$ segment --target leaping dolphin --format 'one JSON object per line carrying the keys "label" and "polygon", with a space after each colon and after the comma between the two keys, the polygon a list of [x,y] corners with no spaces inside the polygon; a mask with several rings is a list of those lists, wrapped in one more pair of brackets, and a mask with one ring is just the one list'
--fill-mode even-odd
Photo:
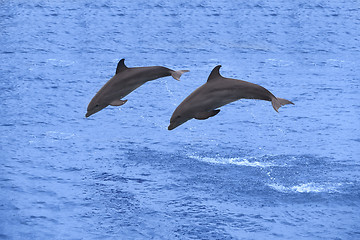
{"label": "leaping dolphin", "polygon": [[172,76],[175,80],[180,80],[181,75],[185,72],[189,72],[189,70],[181,70],[175,71],[165,67],[160,66],[140,67],[128,68],[124,63],[125,59],[121,59],[118,63],[115,75],[100,89],[92,99],[89,104],[87,108],[87,112],[85,116],[88,117],[97,112],[105,108],[110,105],[113,106],[120,106],[126,103],[128,100],[120,100],[126,96],[140,86],[149,81],[168,76]]}
{"label": "leaping dolphin", "polygon": [[170,120],[170,124],[167,130],[171,130],[179,126],[189,120],[193,118],[200,120],[203,120],[216,115],[220,112],[220,109],[215,109],[243,98],[246,99],[257,99],[271,101],[272,105],[277,113],[280,107],[287,104],[295,104],[290,101],[282,98],[277,98],[269,91],[263,87],[252,83],[240,80],[227,78],[220,75],[219,70],[221,66],[220,64],[213,69],[208,78],[207,82],[198,88],[187,97],[175,110]]}

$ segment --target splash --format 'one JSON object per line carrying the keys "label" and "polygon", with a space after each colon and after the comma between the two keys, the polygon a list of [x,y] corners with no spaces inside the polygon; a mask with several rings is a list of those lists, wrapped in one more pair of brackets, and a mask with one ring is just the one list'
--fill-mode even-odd
{"label": "splash", "polygon": [[342,186],[342,184],[340,183],[328,183],[322,184],[311,182],[309,183],[305,183],[293,186],[291,186],[287,187],[279,184],[274,183],[272,184],[268,184],[269,187],[277,191],[285,193],[289,193],[293,192],[298,193],[330,193],[339,192],[338,188]]}
{"label": "splash", "polygon": [[49,139],[56,140],[67,140],[72,138],[76,135],[74,133],[64,132],[52,131],[48,131],[45,133],[45,137]]}
{"label": "splash", "polygon": [[194,155],[190,155],[187,157],[194,159],[204,162],[215,164],[231,164],[241,166],[257,167],[264,168],[268,167],[277,166],[276,164],[270,163],[261,162],[254,160],[256,161],[252,160],[257,158],[253,157],[249,158],[234,158],[214,157],[202,157]]}

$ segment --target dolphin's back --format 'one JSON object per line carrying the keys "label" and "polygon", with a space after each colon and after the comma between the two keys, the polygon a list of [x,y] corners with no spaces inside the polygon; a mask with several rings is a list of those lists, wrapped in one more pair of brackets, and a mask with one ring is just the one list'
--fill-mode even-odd
{"label": "dolphin's back", "polygon": [[199,104],[199,108],[207,105],[206,109],[211,110],[220,107],[237,100],[242,99],[257,99],[262,100],[271,101],[274,96],[271,92],[264,88],[256,84],[240,80],[233,79],[227,78],[223,78],[216,81],[207,82],[203,85],[197,89],[184,100],[183,103],[188,105],[190,102],[193,107],[197,107]]}
{"label": "dolphin's back", "polygon": [[234,90],[234,93],[238,99],[257,99],[262,100],[271,101],[272,98],[275,97],[272,93],[265,88],[259,85],[241,80],[231,79],[227,79],[224,81],[229,83],[224,85],[226,85]]}
{"label": "dolphin's back", "polygon": [[110,100],[116,98],[122,98],[126,96],[133,91],[148,81],[153,80],[160,77],[171,76],[170,69],[159,66],[154,67],[144,67],[128,68],[118,73],[111,78],[97,93],[102,96],[105,101]]}

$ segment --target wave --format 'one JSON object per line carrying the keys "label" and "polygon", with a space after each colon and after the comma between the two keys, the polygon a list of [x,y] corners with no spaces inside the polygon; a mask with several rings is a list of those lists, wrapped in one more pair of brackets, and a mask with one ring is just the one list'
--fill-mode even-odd
{"label": "wave", "polygon": [[235,158],[215,157],[202,157],[194,155],[190,155],[187,157],[194,159],[204,162],[215,164],[230,164],[242,166],[257,167],[263,168],[275,166],[280,166],[273,163],[263,162],[258,161],[254,160],[257,157],[243,158]]}
{"label": "wave", "polygon": [[53,66],[60,67],[67,67],[75,64],[75,61],[70,60],[56,59],[50,58],[52,59],[47,59],[47,62],[53,65]]}
{"label": "wave", "polygon": [[273,58],[268,58],[270,59],[266,59],[266,62],[274,66],[275,67],[285,67],[293,65],[293,62],[291,61],[284,60]]}
{"label": "wave", "polygon": [[75,133],[65,132],[52,131],[48,131],[46,132],[40,136],[31,135],[32,139],[28,141],[31,144],[38,143],[43,139],[52,141],[52,142],[71,139],[75,137]]}
{"label": "wave", "polygon": [[54,140],[67,140],[72,138],[76,135],[73,133],[65,132],[51,131],[47,131],[45,134],[47,139],[48,138]]}
{"label": "wave", "polygon": [[305,183],[293,186],[288,186],[288,187],[283,185],[274,183],[270,184],[267,184],[269,187],[277,191],[285,193],[289,193],[293,192],[298,193],[331,193],[340,192],[339,189],[342,185],[341,183],[328,183],[322,184],[311,182],[307,183]]}

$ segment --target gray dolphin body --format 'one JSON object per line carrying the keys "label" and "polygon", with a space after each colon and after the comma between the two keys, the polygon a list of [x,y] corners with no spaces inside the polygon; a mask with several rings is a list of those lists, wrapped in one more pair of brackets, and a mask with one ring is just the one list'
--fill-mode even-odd
{"label": "gray dolphin body", "polygon": [[168,130],[172,130],[180,125],[193,118],[200,120],[203,120],[214,116],[220,112],[220,109],[215,109],[227,104],[243,98],[246,99],[257,99],[271,101],[273,107],[277,112],[280,107],[287,104],[295,104],[290,101],[281,98],[277,98],[269,91],[263,87],[249,82],[222,77],[219,72],[221,65],[217,65],[211,72],[206,83],[198,88],[187,97],[175,110],[170,120],[170,125],[168,126]]}
{"label": "gray dolphin body", "polygon": [[121,59],[118,64],[115,75],[100,89],[92,99],[89,104],[87,108],[87,112],[85,116],[88,117],[97,112],[105,108],[110,105],[113,106],[120,106],[126,103],[127,100],[120,100],[124,97],[145,83],[152,80],[163,77],[170,76],[179,81],[181,76],[184,72],[188,72],[188,70],[181,70],[175,71],[165,67],[159,66],[144,67],[140,67],[128,68],[124,63],[125,59]]}

